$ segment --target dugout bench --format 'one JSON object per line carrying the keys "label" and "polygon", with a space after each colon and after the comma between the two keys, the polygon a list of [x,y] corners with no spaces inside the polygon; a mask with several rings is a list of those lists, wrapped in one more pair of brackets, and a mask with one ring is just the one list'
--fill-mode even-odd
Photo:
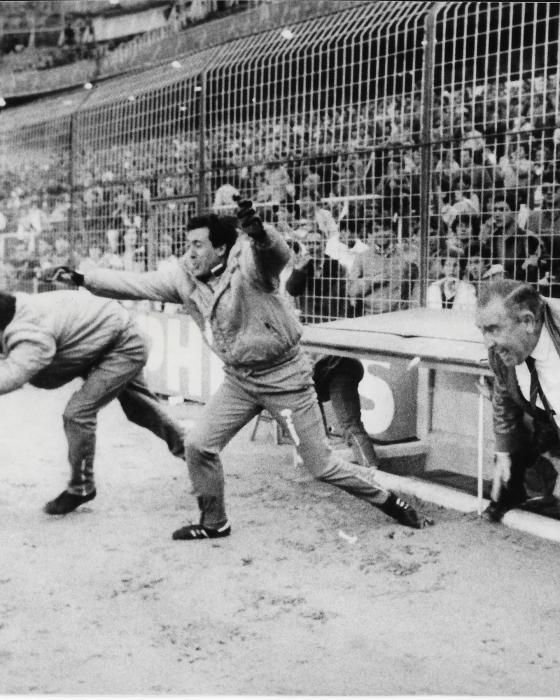
{"label": "dugout bench", "polygon": [[416,400],[418,408],[418,435],[423,436],[431,431],[434,400],[434,380],[436,371],[470,376],[479,386],[477,405],[477,494],[479,515],[483,508],[484,409],[485,395],[485,378],[492,375],[487,362],[487,355],[480,332],[475,325],[473,316],[452,311],[417,308],[305,326],[302,345],[310,352],[348,356],[364,360],[387,358],[407,359],[409,369],[418,369],[417,395],[411,399]]}

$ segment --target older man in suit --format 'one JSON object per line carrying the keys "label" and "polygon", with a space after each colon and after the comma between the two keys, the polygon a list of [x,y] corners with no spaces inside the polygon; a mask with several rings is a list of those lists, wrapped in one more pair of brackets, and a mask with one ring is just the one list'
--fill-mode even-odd
{"label": "older man in suit", "polygon": [[545,496],[552,496],[556,479],[556,471],[550,462],[542,457],[543,453],[558,450],[560,443],[560,304],[554,300],[545,300],[530,284],[504,279],[482,286],[479,297],[476,320],[488,349],[489,362],[494,375],[492,400],[494,428],[496,442],[495,471],[491,502],[487,513],[492,520],[499,521],[506,511],[526,500],[529,474],[533,486]]}

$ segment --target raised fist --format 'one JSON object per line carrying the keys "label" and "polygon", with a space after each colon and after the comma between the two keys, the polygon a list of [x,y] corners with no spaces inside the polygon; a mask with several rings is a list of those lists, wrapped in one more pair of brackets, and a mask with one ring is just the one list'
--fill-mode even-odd
{"label": "raised fist", "polygon": [[255,240],[263,239],[265,236],[265,231],[261,220],[254,210],[251,200],[239,200],[238,203],[237,217],[244,232],[249,236]]}

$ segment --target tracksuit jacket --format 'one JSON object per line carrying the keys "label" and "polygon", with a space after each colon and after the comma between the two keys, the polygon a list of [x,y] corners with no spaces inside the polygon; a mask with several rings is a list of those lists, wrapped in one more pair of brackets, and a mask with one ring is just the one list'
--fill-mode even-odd
{"label": "tracksuit jacket", "polygon": [[116,336],[129,322],[129,314],[119,303],[106,299],[99,299],[87,293],[80,294],[78,305],[75,291],[56,291],[35,295],[16,293],[16,306],[14,318],[0,334],[3,357],[0,362],[0,394],[5,394],[21,387],[28,382],[37,387],[49,389],[59,387],[87,371],[103,353]]}
{"label": "tracksuit jacket", "polygon": [[268,229],[264,242],[253,242],[242,233],[229,255],[226,269],[219,278],[209,284],[199,280],[189,271],[186,256],[173,262],[163,270],[145,273],[137,273],[97,270],[85,273],[85,285],[92,293],[122,299],[146,299],[182,304],[200,328],[207,342],[227,366],[241,369],[273,366],[297,354],[302,333],[302,328],[287,300],[279,291],[278,275],[290,257],[290,250],[280,233]]}

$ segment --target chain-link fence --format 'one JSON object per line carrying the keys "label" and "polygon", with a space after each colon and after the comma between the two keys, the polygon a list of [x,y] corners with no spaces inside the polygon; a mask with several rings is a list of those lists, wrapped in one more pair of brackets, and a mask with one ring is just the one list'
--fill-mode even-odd
{"label": "chain-link fence", "polygon": [[472,309],[483,280],[503,276],[529,280],[546,295],[560,295],[560,188],[557,161],[560,127],[558,120],[558,3],[425,2],[367,2],[196,52],[159,67],[3,113],[0,124],[0,226],[18,245],[5,245],[4,280],[18,288],[30,287],[34,270],[65,259],[84,270],[102,266],[134,270],[154,269],[183,252],[186,219],[200,209],[231,213],[236,193],[253,199],[265,220],[283,232],[295,253],[282,281],[285,285],[293,268],[305,273],[305,284],[290,288],[305,322],[389,311],[421,304],[439,308]]}

